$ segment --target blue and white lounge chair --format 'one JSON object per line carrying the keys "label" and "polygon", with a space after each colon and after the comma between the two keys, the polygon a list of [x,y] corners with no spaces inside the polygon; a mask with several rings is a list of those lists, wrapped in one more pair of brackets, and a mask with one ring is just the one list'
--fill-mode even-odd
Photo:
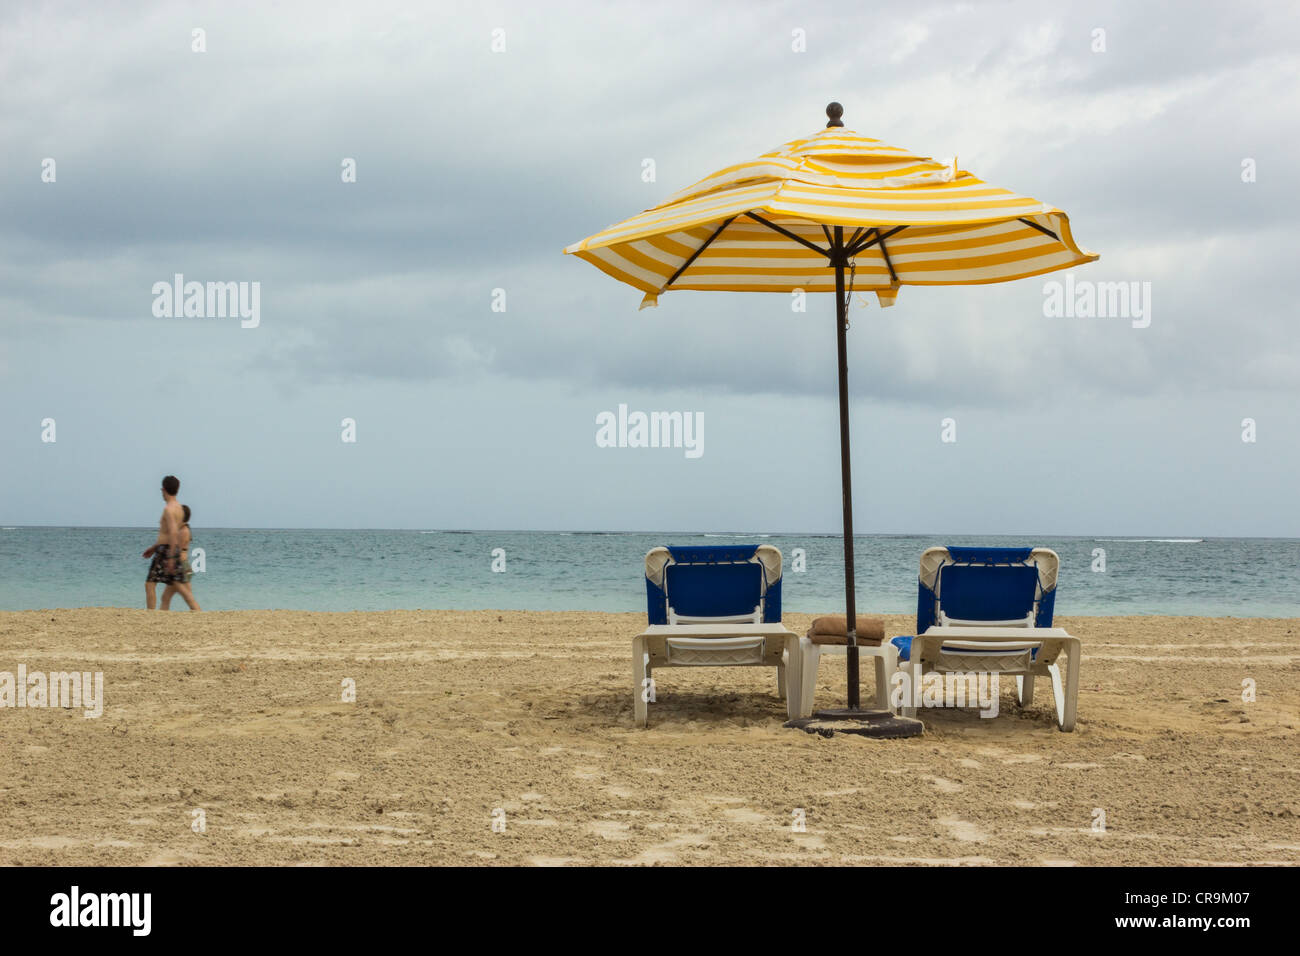
{"label": "blue and white lounge chair", "polygon": [[646,554],[645,571],[649,628],[633,640],[634,710],[637,726],[646,726],[649,703],[655,699],[653,669],[678,666],[776,666],[778,694],[788,699],[790,716],[797,716],[801,683],[797,636],[781,625],[782,556],[778,548],[767,545],[732,547],[657,547]]}
{"label": "blue and white lounge chair", "polygon": [[[907,672],[909,688],[918,688],[924,673],[994,673],[1017,677],[1017,698],[1023,707],[1032,703],[1035,676],[1051,677],[1059,728],[1070,732],[1075,725],[1080,647],[1078,639],[1052,624],[1060,558],[1046,548],[994,548],[938,547],[925,550],[920,561],[916,637],[906,636],[891,639],[899,652],[898,670]],[[1064,688],[1057,660],[1063,651],[1068,656],[1067,679]],[[915,706],[903,706],[904,715],[915,716]]]}

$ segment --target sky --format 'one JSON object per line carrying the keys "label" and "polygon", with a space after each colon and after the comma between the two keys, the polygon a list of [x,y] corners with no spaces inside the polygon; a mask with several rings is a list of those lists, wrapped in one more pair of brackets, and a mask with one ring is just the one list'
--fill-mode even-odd
{"label": "sky", "polygon": [[[846,127],[928,156],[951,157],[980,178],[1067,210],[1075,239],[1101,259],[1073,271],[1074,281],[1149,283],[1150,319],[1045,316],[1046,277],[964,288],[904,287],[891,310],[862,295],[852,304],[849,353],[855,518],[858,533],[1300,536],[1300,335],[1296,330],[1296,157],[1300,155],[1300,7],[1273,3],[907,3],[411,4],[407,3],[7,4],[0,6],[0,525],[148,525],[157,520],[159,478],[175,473],[198,526],[833,532],[841,526],[834,306],[826,294],[794,313],[788,294],[673,292],[639,312],[640,294],[561,250],[718,169],[822,129],[829,100],[842,102]],[[597,417],[620,407],[703,416],[703,449],[598,447]],[[157,316],[155,284],[185,280],[259,283],[259,320]]]}

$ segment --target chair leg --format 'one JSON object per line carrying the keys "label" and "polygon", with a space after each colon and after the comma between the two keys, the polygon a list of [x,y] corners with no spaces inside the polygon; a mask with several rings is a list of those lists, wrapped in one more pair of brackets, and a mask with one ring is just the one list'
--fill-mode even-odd
{"label": "chair leg", "polygon": [[799,717],[806,717],[811,716],[815,701],[816,681],[820,657],[820,646],[813,644],[805,637],[800,640],[801,654],[801,687],[799,705]]}
{"label": "chair leg", "polygon": [[[906,662],[906,670],[909,676],[909,691],[910,697],[905,701],[901,711],[902,716],[915,719],[917,711],[916,702],[921,699],[921,668],[918,660],[913,659]],[[915,654],[915,647],[912,652]]]}
{"label": "chair leg", "polygon": [[1079,678],[1080,651],[1077,646],[1069,650],[1065,686],[1062,691],[1058,664],[1053,664],[1051,670],[1054,682],[1054,692],[1057,696],[1058,706],[1058,728],[1064,732],[1072,732],[1075,728],[1077,712],[1077,701]]}
{"label": "chair leg", "polygon": [[1051,677],[1058,727],[1063,728],[1065,720],[1064,691],[1058,664],[1053,663],[1047,667]]}
{"label": "chair leg", "polygon": [[797,639],[787,638],[783,656],[785,660],[785,681],[787,716],[792,719],[801,715],[802,705],[801,697],[803,686],[802,674],[803,668],[802,652]]}
{"label": "chair leg", "polygon": [[1023,707],[1031,706],[1033,701],[1034,687],[1034,674],[1027,674],[1025,675],[1017,675],[1017,695],[1018,703]]}
{"label": "chair leg", "polygon": [[890,694],[889,667],[886,657],[883,653],[874,655],[875,667],[876,699],[875,705],[877,709],[891,710],[889,698]]}
{"label": "chair leg", "polygon": [[899,683],[896,676],[900,670],[899,652],[897,647],[891,644],[889,651],[889,678],[891,701],[891,710],[897,712],[901,712],[901,708],[896,708],[892,706],[893,702],[894,688]]}
{"label": "chair leg", "polygon": [[783,654],[783,659],[777,663],[777,690],[779,698],[783,700],[787,699],[787,669]]}
{"label": "chair leg", "polygon": [[646,727],[648,720],[648,686],[647,682],[649,671],[646,660],[645,641],[643,637],[637,636],[633,642],[634,711],[634,724],[639,727]]}

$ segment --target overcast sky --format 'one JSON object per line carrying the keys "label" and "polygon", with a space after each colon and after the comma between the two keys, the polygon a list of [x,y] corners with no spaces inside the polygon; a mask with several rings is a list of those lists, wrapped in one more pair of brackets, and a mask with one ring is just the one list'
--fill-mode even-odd
{"label": "overcast sky", "polygon": [[[903,287],[894,309],[854,303],[849,338],[857,528],[860,532],[1300,536],[1300,353],[1295,286],[1300,120],[1300,9],[1291,4],[483,4],[4,4],[0,9],[0,524],[141,525],[156,521],[160,475],[177,473],[198,526],[837,531],[840,513],[833,302],[816,295],[796,314],[787,295],[676,292],[638,313],[641,294],[560,250],[713,171],[821,129],[828,100],[843,102],[847,127],[925,155],[951,157],[979,177],[1067,210],[1077,242],[1102,256],[1074,279],[1151,283],[1151,322],[1044,316],[1044,278],[965,288]],[[596,416],[619,408],[703,413],[704,451],[596,447]],[[153,286],[179,273],[194,281],[260,282],[260,320],[155,317]],[[356,442],[342,441],[342,419],[356,420]],[[956,421],[956,442],[941,441],[943,419]],[[342,182],[344,159],[356,160],[356,183]],[[1255,420],[1256,442],[1242,441],[1244,418]],[[493,289],[505,289],[505,312],[493,312]]]}

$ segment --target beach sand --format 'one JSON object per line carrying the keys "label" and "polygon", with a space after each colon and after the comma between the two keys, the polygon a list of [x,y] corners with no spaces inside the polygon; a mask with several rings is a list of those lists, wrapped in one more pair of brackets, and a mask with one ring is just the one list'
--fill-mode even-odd
{"label": "beach sand", "polygon": [[[1050,864],[1294,864],[1300,862],[1300,690],[1297,660],[1298,620],[1114,617],[1057,619],[1084,642],[1077,732],[1056,731],[1047,681],[1023,713],[1003,681],[1002,716],[926,711],[926,735],[905,741],[822,738],[786,729],[772,669],[669,669],[656,672],[658,695],[646,731],[632,728],[630,642],[645,620],[637,614],[409,611],[341,614],[287,612],[153,613],[140,610],[86,609],[0,613],[0,671],[102,670],[107,704],[99,720],[73,710],[0,709],[0,864]],[[819,670],[818,706],[843,705],[844,659],[831,656]],[[1256,679],[1258,700],[1242,703],[1242,679]],[[356,703],[341,702],[343,679],[356,680]],[[908,633],[908,617],[889,617],[887,633]],[[786,625],[801,633],[810,617],[787,614]],[[492,813],[504,811],[505,833],[492,832]],[[191,829],[195,809],[205,813],[206,833]],[[806,833],[792,832],[795,809],[803,810]],[[1096,810],[1105,812],[1105,833],[1093,832]]]}

